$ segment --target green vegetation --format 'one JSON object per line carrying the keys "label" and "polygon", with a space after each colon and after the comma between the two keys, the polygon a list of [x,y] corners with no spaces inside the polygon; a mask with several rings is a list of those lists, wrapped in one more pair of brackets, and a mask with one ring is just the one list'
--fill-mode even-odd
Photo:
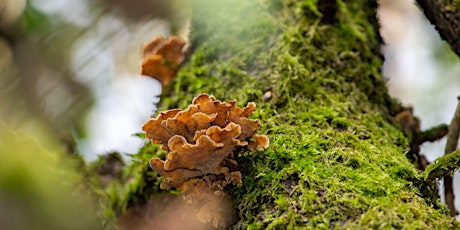
{"label": "green vegetation", "polygon": [[434,162],[428,166],[426,170],[422,174],[424,179],[430,182],[433,182],[437,180],[442,178],[447,175],[452,175],[453,177],[453,173],[457,170],[460,165],[460,150],[456,150],[456,151],[439,158]]}
{"label": "green vegetation", "polygon": [[[254,100],[259,107],[253,117],[261,120],[262,126],[260,133],[267,134],[272,142],[265,152],[243,153],[238,158],[243,176],[243,186],[229,191],[232,195],[239,219],[234,227],[251,229],[308,228],[320,229],[337,228],[400,228],[419,229],[449,228],[457,224],[433,198],[435,194],[421,190],[429,188],[419,178],[418,173],[405,157],[408,146],[408,142],[399,129],[392,125],[392,118],[399,109],[397,103],[389,97],[380,70],[382,64],[375,15],[375,1],[338,1],[332,15],[317,8],[317,1],[278,1],[267,3],[263,1],[194,1],[194,16],[192,26],[192,45],[194,52],[182,68],[175,82],[164,92],[160,105],[161,110],[178,107],[185,108],[198,93],[208,93],[221,100],[236,99],[241,106]],[[267,100],[263,100],[263,94],[270,91],[272,96]]]}
{"label": "green vegetation", "polygon": [[[193,97],[201,93],[207,93],[223,101],[236,100],[239,106],[245,106],[248,101],[255,101],[258,107],[253,117],[260,120],[262,125],[259,133],[269,136],[271,143],[267,151],[241,152],[237,157],[243,176],[243,186],[228,188],[237,215],[233,229],[381,229],[443,229],[460,227],[454,219],[448,216],[446,208],[438,202],[434,179],[453,171],[459,160],[459,151],[442,158],[421,176],[405,157],[410,144],[392,118],[400,109],[397,103],[390,98],[380,71],[382,60],[375,16],[376,1],[256,0],[193,0],[192,51],[174,81],[163,93],[159,106],[161,111],[173,108],[185,109]],[[96,229],[101,227],[95,217],[101,215],[104,227],[111,228],[118,215],[134,207],[140,207],[159,193],[168,193],[159,189],[161,178],[149,168],[148,161],[153,157],[164,157],[165,152],[149,142],[126,165],[116,153],[102,158],[85,168],[82,162],[67,159],[52,140],[37,141],[33,138],[46,136],[40,128],[28,134],[0,123],[0,213],[7,213],[12,216],[1,226],[10,229]],[[108,161],[122,166],[119,170],[106,171]],[[26,17],[39,17],[33,12],[28,12]],[[31,29],[42,26],[30,24]]]}
{"label": "green vegetation", "polygon": [[[51,136],[43,127],[30,129],[34,125],[30,122],[21,129],[14,129],[0,122],[0,221],[2,229],[24,230],[29,229],[45,229],[56,230],[67,229],[71,230],[92,229],[103,229],[97,217],[96,207],[93,202],[91,190],[85,184],[82,175],[72,170],[80,165],[78,161],[67,159],[53,140],[49,138]],[[26,130],[32,131],[29,134]]]}
{"label": "green vegetation", "polygon": [[[103,224],[105,228],[111,228],[115,223],[117,216],[127,211],[128,207],[132,207],[138,204],[145,204],[154,194],[158,194],[160,190],[160,179],[158,174],[150,169],[149,162],[152,157],[164,157],[165,152],[160,150],[159,146],[146,142],[146,144],[140,149],[138,153],[131,156],[131,162],[125,165],[116,152],[105,156],[100,156],[98,160],[90,164],[88,168],[88,174],[94,191],[97,195],[101,210],[101,216],[103,220]],[[119,170],[111,170],[104,172],[104,168],[114,169],[114,163],[125,167],[120,167]],[[138,134],[137,137],[145,139],[145,134]],[[113,158],[108,160],[107,157]],[[106,179],[104,184],[104,178]]]}

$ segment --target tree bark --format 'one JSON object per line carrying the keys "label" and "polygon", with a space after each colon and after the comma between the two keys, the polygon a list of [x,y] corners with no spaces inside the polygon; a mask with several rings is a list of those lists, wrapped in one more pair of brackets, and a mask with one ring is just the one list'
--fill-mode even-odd
{"label": "tree bark", "polygon": [[439,33],[442,39],[446,41],[450,46],[453,51],[460,57],[460,2],[456,1],[434,0],[417,0],[418,3],[423,10],[426,16],[429,20],[435,27]]}
{"label": "tree bark", "polygon": [[230,227],[234,229],[291,229],[295,227],[320,229],[341,228],[361,229],[366,228],[409,228],[432,229],[459,227],[454,219],[449,216],[446,207],[438,202],[434,181],[425,182],[405,156],[409,146],[407,140],[393,118],[401,109],[397,102],[390,98],[380,71],[382,63],[378,25],[375,14],[377,2],[364,0],[350,1],[308,1],[286,0],[264,1],[230,1],[194,0],[191,39],[192,53],[183,65],[176,78],[163,92],[159,106],[161,111],[174,108],[185,109],[193,97],[201,93],[207,93],[222,101],[237,100],[238,105],[243,106],[250,101],[255,101],[258,107],[253,117],[262,121],[260,133],[270,137],[270,147],[264,151],[238,153],[236,157],[243,176],[242,187],[229,187],[226,192],[231,196],[236,214],[236,220]]}

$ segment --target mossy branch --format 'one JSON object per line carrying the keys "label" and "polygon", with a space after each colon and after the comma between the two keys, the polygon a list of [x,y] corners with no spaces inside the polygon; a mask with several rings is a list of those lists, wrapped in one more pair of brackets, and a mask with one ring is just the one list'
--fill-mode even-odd
{"label": "mossy branch", "polygon": [[419,145],[425,142],[432,142],[436,141],[440,139],[446,135],[448,131],[448,125],[444,124],[439,124],[441,125],[436,126],[424,131],[420,132],[419,135],[418,139]]}
{"label": "mossy branch", "polygon": [[[268,136],[272,144],[263,152],[241,152],[236,159],[244,177],[241,186],[232,187],[227,191],[232,200],[238,219],[230,229],[368,229],[392,228],[401,229],[411,228],[424,229],[451,229],[458,226],[457,222],[447,215],[445,206],[438,206],[435,188],[419,178],[419,174],[407,160],[405,153],[409,141],[391,123],[397,110],[397,103],[388,95],[384,80],[380,73],[381,61],[377,22],[375,15],[376,1],[338,1],[333,23],[329,23],[325,12],[333,12],[322,7],[323,1],[280,0],[272,1],[225,1],[195,0],[192,4],[193,10],[190,39],[193,53],[183,64],[176,77],[164,91],[159,106],[160,110],[175,108],[186,108],[191,98],[201,93],[211,94],[222,100],[236,100],[241,106],[251,101],[257,103],[258,107],[251,118],[263,121],[260,131]],[[262,95],[271,91],[271,97],[266,98]]]}
{"label": "mossy branch", "polygon": [[426,169],[422,174],[422,178],[429,183],[431,183],[448,175],[453,175],[453,174],[460,166],[460,150],[457,150],[449,154],[439,158],[429,165]]}

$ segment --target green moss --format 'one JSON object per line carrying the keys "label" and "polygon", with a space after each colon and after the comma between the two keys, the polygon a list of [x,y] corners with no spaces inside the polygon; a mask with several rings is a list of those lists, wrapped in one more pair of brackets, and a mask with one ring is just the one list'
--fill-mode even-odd
{"label": "green moss", "polygon": [[[198,93],[212,94],[221,100],[237,99],[239,105],[245,105],[249,101],[255,101],[258,108],[252,117],[261,120],[262,127],[259,132],[269,136],[271,143],[269,148],[262,152],[244,152],[237,157],[243,176],[243,185],[230,190],[239,219],[234,228],[262,229],[395,228],[423,229],[446,228],[458,225],[453,218],[448,217],[445,208],[433,209],[433,193],[421,193],[426,186],[419,177],[417,172],[404,156],[409,143],[402,133],[389,122],[399,108],[396,102],[389,97],[380,70],[382,64],[376,27],[375,10],[376,3],[372,1],[337,1],[338,8],[335,22],[326,24],[321,23],[322,14],[317,6],[321,1],[300,1],[288,0],[280,1],[215,1],[193,0],[192,44],[194,52],[183,66],[173,84],[169,86],[162,96],[160,106],[163,110],[171,108],[185,108]],[[270,90],[272,97],[265,101],[262,96]]]}
{"label": "green moss", "polygon": [[445,176],[450,175],[452,176],[455,171],[458,170],[460,163],[460,149],[449,154],[439,158],[427,167],[425,171],[423,172],[422,176],[427,182],[432,183],[439,179],[443,178]]}
{"label": "green moss", "polygon": [[[115,223],[117,217],[126,212],[129,208],[144,204],[153,196],[161,192],[159,186],[161,179],[157,173],[150,169],[149,162],[152,157],[163,157],[166,151],[160,150],[159,145],[153,145],[150,141],[146,141],[145,145],[139,150],[137,154],[132,155],[129,163],[126,163],[121,172],[117,173],[109,184],[103,186],[98,175],[100,175],[100,168],[104,166],[112,157],[101,156],[99,160],[92,163],[88,167],[92,182],[93,188],[99,196],[100,210],[103,217],[103,223],[106,228],[112,228]],[[145,139],[145,134],[137,134],[138,137]]]}

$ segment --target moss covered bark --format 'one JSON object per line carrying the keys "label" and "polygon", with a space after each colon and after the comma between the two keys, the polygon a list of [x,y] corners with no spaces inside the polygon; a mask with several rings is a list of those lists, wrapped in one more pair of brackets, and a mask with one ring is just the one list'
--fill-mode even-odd
{"label": "moss covered bark", "polygon": [[[405,157],[405,153],[408,149],[408,142],[400,130],[391,124],[392,117],[399,109],[397,103],[389,97],[380,70],[382,61],[375,10],[376,2],[363,0],[351,1],[278,0],[272,1],[228,1],[194,0],[191,38],[193,52],[181,69],[176,79],[163,93],[160,103],[160,110],[175,108],[185,109],[192,98],[200,93],[208,93],[223,101],[236,99],[240,107],[251,101],[256,102],[258,108],[252,118],[261,119],[262,127],[259,133],[269,135],[271,142],[270,148],[262,152],[242,153],[237,157],[243,176],[243,185],[229,190],[239,219],[232,228],[239,229],[279,229],[382,228],[439,229],[457,226],[456,221],[448,216],[445,207],[435,201],[429,186],[425,186],[420,181],[418,173]],[[266,92],[271,92],[271,98],[263,97]]]}

